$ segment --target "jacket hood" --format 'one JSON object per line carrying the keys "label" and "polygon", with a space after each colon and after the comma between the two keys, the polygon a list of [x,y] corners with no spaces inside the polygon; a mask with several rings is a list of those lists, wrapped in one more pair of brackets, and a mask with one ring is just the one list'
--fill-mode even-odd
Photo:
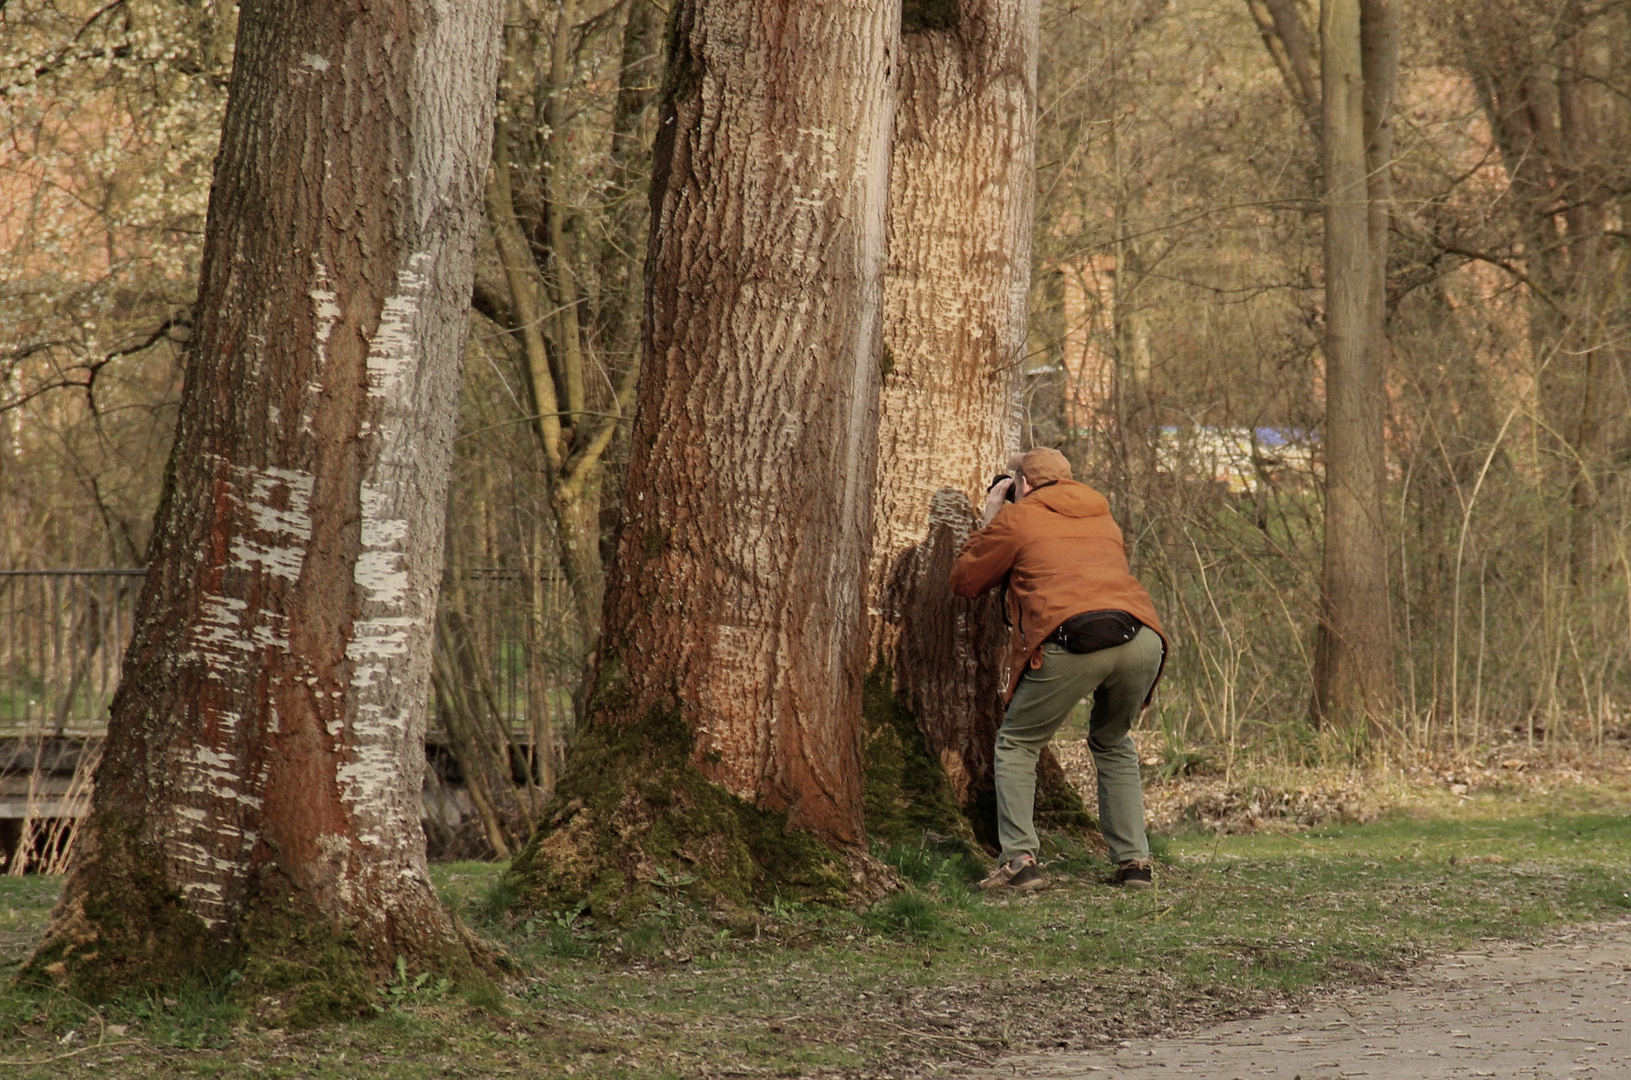
{"label": "jacket hood", "polygon": [[1107,499],[1093,488],[1072,480],[1061,480],[1055,483],[1032,492],[1020,501],[1021,506],[1034,502],[1066,517],[1083,518],[1106,515],[1110,512]]}

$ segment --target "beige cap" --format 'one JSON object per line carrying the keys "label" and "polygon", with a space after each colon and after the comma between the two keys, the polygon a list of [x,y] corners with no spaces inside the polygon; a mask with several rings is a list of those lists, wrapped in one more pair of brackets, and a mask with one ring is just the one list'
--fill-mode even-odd
{"label": "beige cap", "polygon": [[1024,455],[1020,464],[1020,471],[1033,488],[1049,483],[1072,479],[1072,470],[1068,459],[1056,449],[1040,447],[1031,450]]}

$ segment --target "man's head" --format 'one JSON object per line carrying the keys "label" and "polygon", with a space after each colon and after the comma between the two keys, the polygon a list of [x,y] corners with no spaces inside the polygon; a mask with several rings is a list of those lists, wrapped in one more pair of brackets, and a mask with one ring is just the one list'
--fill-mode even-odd
{"label": "man's head", "polygon": [[1072,471],[1068,459],[1056,449],[1038,447],[1024,454],[1019,463],[1019,472],[1030,489],[1034,489],[1063,480],[1072,480]]}

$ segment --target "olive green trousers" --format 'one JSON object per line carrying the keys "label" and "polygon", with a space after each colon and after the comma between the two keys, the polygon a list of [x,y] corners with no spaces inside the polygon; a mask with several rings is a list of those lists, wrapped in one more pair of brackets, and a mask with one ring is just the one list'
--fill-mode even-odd
{"label": "olive green trousers", "polygon": [[1128,643],[1091,653],[1075,654],[1054,643],[1044,644],[1041,666],[1023,674],[996,738],[995,772],[1001,863],[1038,852],[1039,842],[1033,821],[1037,763],[1041,751],[1084,697],[1091,701],[1088,743],[1096,766],[1099,822],[1113,863],[1148,858],[1138,754],[1129,732],[1160,669],[1164,646],[1160,636],[1146,626]]}

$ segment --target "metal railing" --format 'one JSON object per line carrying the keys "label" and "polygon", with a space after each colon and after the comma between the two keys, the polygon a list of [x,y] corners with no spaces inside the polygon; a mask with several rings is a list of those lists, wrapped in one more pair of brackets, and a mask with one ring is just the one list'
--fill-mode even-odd
{"label": "metal railing", "polygon": [[[133,624],[135,606],[145,571],[140,569],[0,570],[0,736],[69,736],[99,734],[104,728]],[[560,709],[569,692],[541,674],[554,666],[537,653],[549,651],[537,626],[529,626],[528,581],[520,570],[474,567],[463,574],[464,628],[478,660],[482,684],[494,711],[505,720],[522,726],[538,707]]]}
{"label": "metal railing", "polygon": [[87,734],[103,729],[133,622],[134,609],[144,570],[97,569],[93,570],[0,570],[0,735]]}

